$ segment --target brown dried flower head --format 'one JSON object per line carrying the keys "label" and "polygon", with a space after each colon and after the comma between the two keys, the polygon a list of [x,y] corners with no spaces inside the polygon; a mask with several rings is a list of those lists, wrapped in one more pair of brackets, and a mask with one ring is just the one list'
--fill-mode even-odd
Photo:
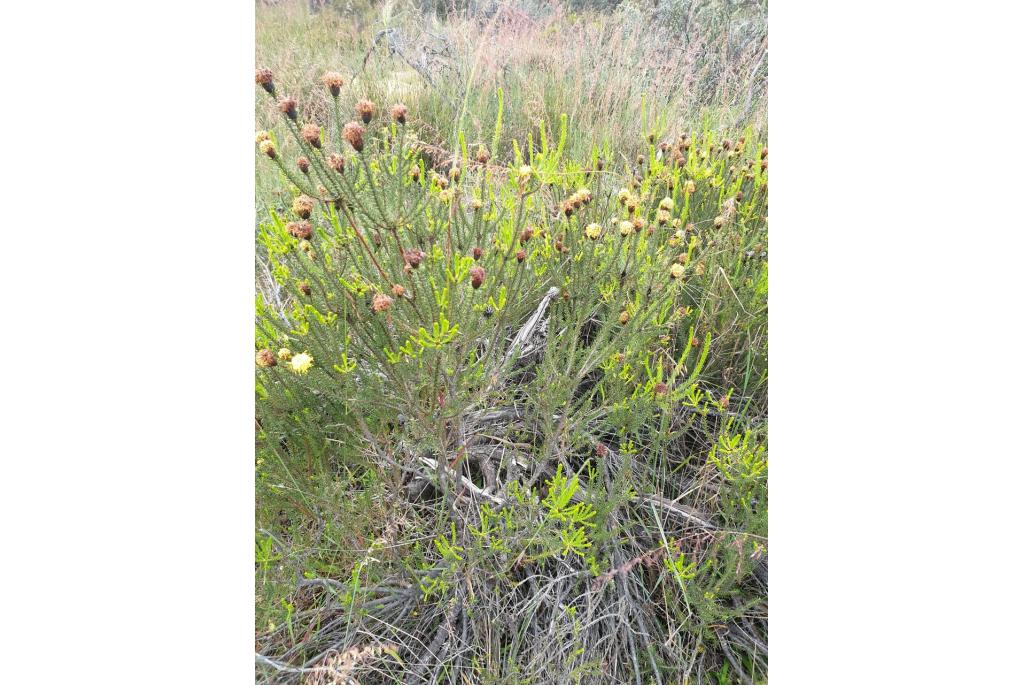
{"label": "brown dried flower head", "polygon": [[330,71],[325,73],[322,78],[323,83],[328,87],[332,96],[336,97],[340,94],[340,90],[344,82],[343,76],[337,72]]}
{"label": "brown dried flower head", "polygon": [[300,156],[296,161],[296,165],[302,173],[307,174],[309,173],[310,163],[309,159],[304,156]]}
{"label": "brown dried flower head", "polygon": [[312,236],[312,225],[307,221],[299,221],[295,222],[289,222],[286,226],[287,231],[293,236],[301,240],[306,240]]}
{"label": "brown dried flower head", "polygon": [[307,282],[303,281],[298,286],[303,295],[307,296],[311,296],[311,285]]}
{"label": "brown dried flower head", "polygon": [[304,195],[300,195],[294,199],[291,208],[294,213],[303,219],[308,219],[311,214],[315,204],[313,199]]}
{"label": "brown dried flower head", "polygon": [[413,268],[417,268],[422,262],[426,255],[423,251],[413,248],[404,250],[403,255],[405,262]]}
{"label": "brown dried flower head", "polygon": [[373,296],[371,307],[374,312],[378,313],[389,308],[393,302],[393,299],[387,295],[378,292]]}
{"label": "brown dried flower head", "polygon": [[405,289],[402,285],[395,283],[397,284],[393,284],[391,291],[394,296],[400,298],[404,295]]}
{"label": "brown dried flower head", "polygon": [[654,389],[654,394],[660,396],[666,394],[668,391],[668,387],[664,382],[659,382],[654,386],[653,391]]}
{"label": "brown dried flower head", "polygon": [[478,289],[482,284],[486,275],[484,269],[478,265],[471,267],[469,274],[471,278],[471,284],[474,289]]}
{"label": "brown dried flower head", "polygon": [[355,110],[362,120],[365,125],[371,122],[375,112],[375,107],[373,103],[367,99],[360,99],[355,106]]}
{"label": "brown dried flower head", "polygon": [[396,103],[390,109],[390,117],[396,122],[403,125],[406,124],[407,119],[408,109],[404,104]]}
{"label": "brown dried flower head", "polygon": [[520,263],[524,261],[526,257],[526,253],[524,249],[519,249],[516,253],[516,258],[517,262],[521,262]]}
{"label": "brown dried flower head", "polygon": [[273,352],[268,349],[262,349],[257,352],[255,359],[255,362],[258,367],[264,368],[276,366],[277,361]]}
{"label": "brown dried flower head", "polygon": [[278,103],[278,109],[294,121],[297,120],[297,101],[291,97],[284,97]]}
{"label": "brown dried flower head", "polygon": [[461,174],[461,169],[457,165],[453,165],[448,171],[448,175],[451,180],[456,183],[460,180]]}
{"label": "brown dried flower head", "polygon": [[534,234],[534,230],[532,226],[527,226],[521,233],[519,237],[520,244],[525,244],[532,238]]}
{"label": "brown dried flower head", "polygon": [[342,137],[358,152],[362,152],[364,145],[363,136],[365,129],[357,122],[352,121],[345,124],[342,133]]}
{"label": "brown dried flower head", "polygon": [[630,315],[629,315],[628,311],[624,310],[619,315],[619,319],[620,324],[624,325],[628,323],[630,319]]}
{"label": "brown dried flower head", "polygon": [[301,136],[307,143],[318,149],[321,148],[320,129],[317,125],[310,123],[303,125],[301,132]]}
{"label": "brown dried flower head", "polygon": [[421,173],[418,165],[414,165],[409,170],[409,175],[413,181],[418,181]]}
{"label": "brown dried flower head", "polygon": [[274,90],[273,75],[271,70],[264,68],[256,69],[255,76],[255,82],[266,90],[268,93],[273,94]]}
{"label": "brown dried flower head", "polygon": [[472,254],[474,260],[479,260],[483,253],[482,248],[478,247],[473,247]]}
{"label": "brown dried flower head", "polygon": [[339,173],[344,173],[345,163],[344,158],[340,155],[336,153],[332,153],[328,158],[328,165],[335,171]]}
{"label": "brown dried flower head", "polygon": [[477,147],[475,158],[478,163],[483,164],[487,164],[490,159],[490,153],[486,145],[481,144]]}

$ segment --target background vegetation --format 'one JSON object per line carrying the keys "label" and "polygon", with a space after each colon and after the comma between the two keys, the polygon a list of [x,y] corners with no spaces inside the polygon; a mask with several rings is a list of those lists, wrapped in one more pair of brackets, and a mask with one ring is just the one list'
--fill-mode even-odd
{"label": "background vegetation", "polygon": [[[767,38],[763,3],[665,2],[652,9],[637,3],[333,3],[316,9],[301,1],[257,5],[257,65],[273,70],[274,97],[257,88],[257,207],[256,651],[258,680],[269,682],[647,683],[764,682],[767,678]],[[321,80],[325,71],[339,71],[345,82],[335,98]],[[284,95],[297,99],[294,122],[280,110]],[[375,104],[369,120],[356,112],[360,100]]]}

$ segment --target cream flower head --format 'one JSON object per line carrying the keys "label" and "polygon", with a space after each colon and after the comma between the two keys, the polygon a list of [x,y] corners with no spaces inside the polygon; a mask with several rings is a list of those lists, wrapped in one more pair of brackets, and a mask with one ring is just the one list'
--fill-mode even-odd
{"label": "cream flower head", "polygon": [[600,224],[594,223],[590,223],[585,229],[585,235],[592,240],[596,240],[601,236],[602,228]]}
{"label": "cream flower head", "polygon": [[670,268],[670,272],[671,278],[676,279],[682,278],[685,272],[685,268],[681,264],[677,263],[673,263]]}
{"label": "cream flower head", "polygon": [[303,352],[293,356],[290,361],[291,370],[298,374],[306,374],[313,365],[314,359],[308,352]]}

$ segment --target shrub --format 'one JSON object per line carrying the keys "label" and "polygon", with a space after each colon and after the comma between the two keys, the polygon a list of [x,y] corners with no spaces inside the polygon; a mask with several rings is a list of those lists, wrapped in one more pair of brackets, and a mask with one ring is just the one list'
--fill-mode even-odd
{"label": "shrub", "polygon": [[[304,556],[294,561],[300,579],[283,622],[258,637],[260,672],[269,681],[344,682],[341,669],[365,682],[436,680],[487,682],[681,682],[692,673],[732,673],[755,679],[766,677],[767,462],[766,451],[767,154],[749,131],[732,141],[702,130],[661,141],[653,131],[636,131],[641,156],[624,160],[596,147],[582,160],[566,154],[568,123],[512,143],[512,164],[498,164],[460,138],[456,153],[440,152],[421,138],[415,110],[367,100],[347,109],[356,94],[330,94],[332,122],[311,127],[301,103],[284,102],[279,130],[257,134],[258,153],[276,172],[293,201],[259,225],[258,240],[266,271],[256,303],[256,377],[260,495],[298,524],[286,531],[319,547],[332,525],[308,491],[334,484],[332,497],[361,502],[363,553],[336,554],[328,564]],[[260,538],[260,559],[276,561],[271,544]],[[296,158],[286,158],[278,135],[288,137]],[[498,122],[489,149],[502,142]]]}

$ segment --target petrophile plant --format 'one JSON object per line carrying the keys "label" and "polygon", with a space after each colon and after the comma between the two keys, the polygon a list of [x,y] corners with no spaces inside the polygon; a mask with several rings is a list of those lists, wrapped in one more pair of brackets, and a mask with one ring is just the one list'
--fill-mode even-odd
{"label": "petrophile plant", "polygon": [[[329,122],[314,122],[263,68],[255,81],[281,112],[281,126],[255,135],[259,163],[274,165],[292,200],[271,210],[258,230],[259,277],[255,350],[259,483],[311,529],[322,531],[323,519],[303,491],[314,482],[362,483],[342,498],[376,490],[365,506],[387,509],[356,560],[326,566],[303,554],[293,560],[304,606],[258,637],[259,678],[276,682],[345,682],[339,662],[360,682],[698,682],[725,673],[738,682],[761,681],[767,673],[767,452],[766,447],[767,149],[743,133],[731,139],[706,131],[640,130],[648,154],[624,160],[605,147],[580,160],[565,157],[566,119],[526,140],[502,141],[500,111],[490,141],[459,140],[455,150],[441,150],[418,137],[416,113],[403,105],[360,99],[351,112],[339,105],[346,78],[333,72],[322,78],[334,105]],[[511,165],[493,165],[491,152],[510,151]]]}

